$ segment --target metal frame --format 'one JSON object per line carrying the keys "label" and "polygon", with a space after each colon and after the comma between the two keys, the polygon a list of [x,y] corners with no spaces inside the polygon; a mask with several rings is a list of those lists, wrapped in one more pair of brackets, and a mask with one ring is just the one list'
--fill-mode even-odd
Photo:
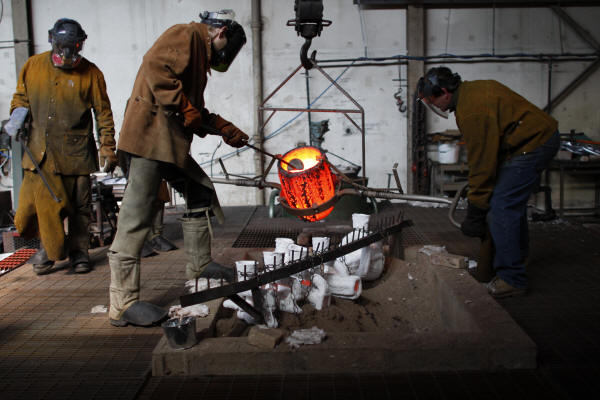
{"label": "metal frame", "polygon": [[[362,148],[362,177],[366,183],[366,162],[365,139],[365,126],[364,111],[363,107],[326,73],[317,63],[314,58],[315,54],[313,51],[313,56],[310,60],[314,68],[318,71],[328,80],[348,99],[356,106],[356,109],[332,109],[310,108],[276,107],[266,106],[266,103],[303,67],[301,63],[291,74],[286,77],[282,83],[278,85],[276,89],[265,98],[258,108],[259,116],[263,122],[260,131],[263,138],[265,127],[277,111],[294,112],[306,112],[341,113],[361,132]],[[357,122],[348,115],[350,114],[360,114],[361,122],[359,127]],[[264,116],[264,112],[271,112],[265,120]],[[262,148],[262,141],[259,146]]]}
{"label": "metal frame", "polygon": [[[224,297],[228,298],[260,322],[264,319],[259,310],[262,299],[259,289],[260,286],[285,278],[330,261],[381,240],[390,235],[400,232],[403,227],[412,226],[411,220],[402,220],[401,215],[378,222],[380,223],[375,232],[365,235],[366,231],[354,229],[352,233],[352,238],[347,244],[337,246],[332,249],[314,249],[314,254],[308,254],[304,256],[300,253],[299,258],[270,271],[260,273],[259,269],[253,278],[223,285],[222,279],[220,286],[211,288],[179,297],[183,308],[192,305]],[[254,307],[242,299],[238,294],[249,290],[253,293]],[[210,284],[210,280],[206,281]]]}

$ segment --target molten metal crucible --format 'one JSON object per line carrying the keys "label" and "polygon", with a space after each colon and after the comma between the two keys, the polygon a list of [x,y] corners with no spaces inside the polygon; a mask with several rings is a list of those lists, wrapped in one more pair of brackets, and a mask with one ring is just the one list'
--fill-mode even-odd
{"label": "molten metal crucible", "polygon": [[[337,199],[336,192],[336,186],[337,180],[332,173],[325,155],[318,148],[307,146],[294,149],[282,156],[283,162],[279,161],[278,168],[281,185],[280,201],[286,211],[307,221],[318,221],[330,214]],[[302,165],[303,169],[294,169],[294,165]],[[301,163],[294,161],[298,159]]]}

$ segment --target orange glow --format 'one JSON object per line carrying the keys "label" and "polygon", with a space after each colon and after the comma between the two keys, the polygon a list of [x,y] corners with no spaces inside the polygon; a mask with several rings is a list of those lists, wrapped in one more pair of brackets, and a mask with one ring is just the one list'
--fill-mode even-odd
{"label": "orange glow", "polygon": [[[302,147],[291,150],[281,158],[287,162],[298,158],[303,164],[303,169],[297,170],[286,164],[280,161],[278,164],[281,187],[280,197],[284,199],[291,208],[304,209],[316,207],[332,199],[335,194],[335,179],[331,172],[329,165],[325,156],[320,150],[314,147]],[[314,215],[304,216],[299,217],[308,221],[317,221],[323,219],[333,211],[333,206]]]}

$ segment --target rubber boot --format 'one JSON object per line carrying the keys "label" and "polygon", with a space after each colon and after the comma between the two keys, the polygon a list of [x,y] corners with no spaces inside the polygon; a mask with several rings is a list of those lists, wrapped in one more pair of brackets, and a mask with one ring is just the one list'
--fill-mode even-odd
{"label": "rubber boot", "polygon": [[211,239],[209,229],[209,222],[207,217],[202,217],[198,218],[181,218],[184,242],[184,249],[188,259],[186,266],[186,275],[188,279],[195,279],[200,277],[205,267],[212,261],[211,254]]}

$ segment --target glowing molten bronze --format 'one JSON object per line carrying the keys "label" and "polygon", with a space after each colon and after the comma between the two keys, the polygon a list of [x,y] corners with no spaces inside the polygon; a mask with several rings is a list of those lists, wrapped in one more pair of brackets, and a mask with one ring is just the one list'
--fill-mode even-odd
{"label": "glowing molten bronze", "polygon": [[303,169],[294,169],[288,164],[279,162],[278,167],[281,186],[280,200],[285,209],[289,212],[307,221],[318,221],[329,215],[335,202],[335,190],[336,180],[331,171],[325,155],[318,149],[314,147],[300,147],[290,151],[282,156],[283,160],[294,165],[302,165],[291,160],[299,159],[303,165]]}

